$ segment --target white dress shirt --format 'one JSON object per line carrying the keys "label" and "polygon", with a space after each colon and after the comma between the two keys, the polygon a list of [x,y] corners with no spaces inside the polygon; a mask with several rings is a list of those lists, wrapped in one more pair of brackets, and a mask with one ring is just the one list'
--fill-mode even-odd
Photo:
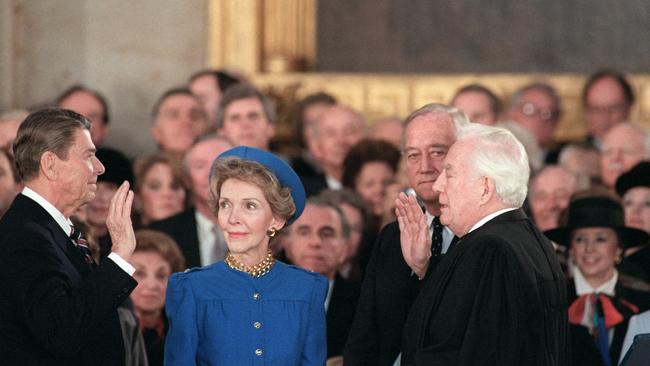
{"label": "white dress shirt", "polygon": [[332,177],[328,176],[326,176],[325,179],[326,179],[326,183],[329,189],[334,190],[339,190],[343,188],[342,183],[338,180]]}
{"label": "white dress shirt", "polygon": [[[443,239],[441,253],[445,254],[448,250],[455,235],[448,227],[443,225],[442,237]],[[434,216],[425,211],[427,222],[429,228],[430,236],[434,235],[433,234],[432,229],[432,224]]]}
{"label": "white dress shirt", "polygon": [[197,210],[195,213],[195,217],[197,224],[197,232],[199,243],[199,250],[201,265],[204,266],[209,265],[224,258],[214,258],[215,245],[218,241],[224,245],[226,245],[222,235],[218,236],[221,230],[215,223]]}

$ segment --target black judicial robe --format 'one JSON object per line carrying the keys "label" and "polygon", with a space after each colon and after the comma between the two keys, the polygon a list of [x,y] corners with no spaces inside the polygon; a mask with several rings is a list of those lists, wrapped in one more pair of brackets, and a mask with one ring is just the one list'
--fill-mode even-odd
{"label": "black judicial robe", "polygon": [[566,284],[551,243],[536,228],[521,209],[499,215],[465,236],[444,256],[431,275],[426,278],[422,289],[410,311],[404,331],[402,353],[402,365],[456,365],[463,366],[494,365],[504,366],[539,365],[567,365],[567,334],[568,330]]}

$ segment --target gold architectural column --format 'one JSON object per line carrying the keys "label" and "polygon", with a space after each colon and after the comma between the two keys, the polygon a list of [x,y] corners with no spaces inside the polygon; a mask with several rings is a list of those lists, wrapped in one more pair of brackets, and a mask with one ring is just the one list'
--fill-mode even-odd
{"label": "gold architectural column", "polygon": [[278,72],[308,70],[314,64],[316,51],[315,41],[316,29],[316,0],[209,0],[209,64],[213,67],[235,68],[250,74],[255,74],[263,71]]}
{"label": "gold architectural column", "polygon": [[263,0],[263,21],[262,66],[264,71],[272,72],[305,71],[311,69],[315,62],[316,8],[316,0]]}
{"label": "gold architectural column", "polygon": [[261,58],[261,49],[262,13],[261,15],[262,4],[261,0],[209,0],[208,8],[208,23],[210,24],[208,37],[209,57],[209,63],[212,67],[221,68],[230,68],[242,71],[249,74],[260,72]]}

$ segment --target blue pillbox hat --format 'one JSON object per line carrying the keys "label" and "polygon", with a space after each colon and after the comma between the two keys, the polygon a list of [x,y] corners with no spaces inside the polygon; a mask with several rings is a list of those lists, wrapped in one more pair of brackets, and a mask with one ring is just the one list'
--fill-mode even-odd
{"label": "blue pillbox hat", "polygon": [[300,179],[294,171],[284,160],[273,154],[267,151],[247,146],[238,146],[225,151],[218,156],[215,161],[222,158],[231,157],[238,157],[242,159],[258,162],[270,170],[277,178],[281,186],[290,188],[292,198],[294,202],[296,209],[295,213],[287,220],[287,225],[293,223],[303,212],[306,200],[306,196],[304,188]]}

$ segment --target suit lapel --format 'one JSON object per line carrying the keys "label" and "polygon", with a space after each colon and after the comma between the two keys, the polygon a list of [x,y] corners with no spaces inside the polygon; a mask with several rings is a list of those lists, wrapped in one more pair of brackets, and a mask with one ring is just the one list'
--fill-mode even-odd
{"label": "suit lapel", "polygon": [[69,260],[73,267],[79,271],[84,277],[91,269],[85,261],[81,252],[76,247],[68,235],[62,229],[47,211],[41,206],[31,199],[19,193],[14,203],[25,215],[29,217],[37,224],[42,226],[48,230],[52,236],[52,240],[61,250]]}
{"label": "suit lapel", "polygon": [[196,218],[196,210],[197,209],[193,208],[187,211],[189,215],[185,218],[188,222],[188,228],[193,228],[193,230],[187,230],[188,234],[188,241],[189,247],[186,248],[188,259],[188,263],[198,263],[198,266],[201,266],[200,243],[198,235],[198,224]]}
{"label": "suit lapel", "polygon": [[86,261],[82,252],[78,249],[69,236],[64,233],[56,222],[53,221],[48,228],[52,234],[56,243],[63,251],[72,264],[81,274],[83,278],[90,272],[91,268],[89,264]]}

